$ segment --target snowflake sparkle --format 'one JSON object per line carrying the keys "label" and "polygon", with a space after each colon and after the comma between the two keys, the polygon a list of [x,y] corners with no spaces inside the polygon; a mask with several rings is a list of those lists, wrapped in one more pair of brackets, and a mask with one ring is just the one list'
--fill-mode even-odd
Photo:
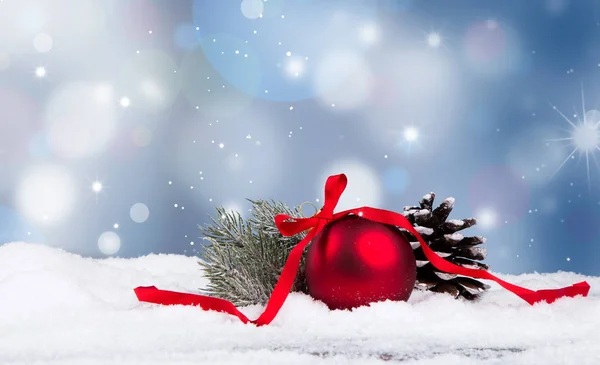
{"label": "snowflake sparkle", "polygon": [[568,137],[546,140],[549,142],[567,142],[572,146],[572,150],[559,166],[557,170],[552,174],[551,178],[555,176],[569,160],[573,158],[576,153],[581,157],[585,156],[587,177],[589,190],[591,190],[590,165],[590,156],[597,162],[595,153],[600,150],[600,120],[596,121],[587,114],[593,111],[586,111],[584,90],[582,86],[581,96],[582,100],[582,112],[583,118],[574,117],[578,119],[575,122],[570,119],[555,106],[551,106],[570,126],[569,135]]}

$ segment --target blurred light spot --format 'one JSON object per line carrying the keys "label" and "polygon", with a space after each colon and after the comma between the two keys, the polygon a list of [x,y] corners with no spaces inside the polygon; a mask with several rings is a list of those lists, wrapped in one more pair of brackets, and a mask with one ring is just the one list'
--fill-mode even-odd
{"label": "blurred light spot", "polygon": [[[290,102],[315,97],[315,90],[309,79],[297,80],[293,83],[289,82],[287,73],[272,72],[274,65],[283,64],[281,55],[288,51],[294,55],[298,53],[313,60],[321,58],[333,49],[345,49],[364,54],[367,48],[359,36],[358,29],[363,25],[377,18],[377,1],[351,0],[305,1],[275,0],[261,1],[216,1],[210,12],[206,11],[205,0],[194,0],[193,7],[194,24],[199,25],[202,48],[207,58],[214,68],[233,86],[252,96],[270,100]],[[231,15],[240,12],[240,5],[253,4],[264,7],[262,15],[256,8],[251,16],[258,16],[259,20],[252,22],[242,19],[238,21],[231,21]],[[249,82],[248,78],[254,79],[258,75],[258,83]],[[241,38],[242,42],[238,44],[232,40]],[[304,69],[305,74],[313,70]],[[285,6],[285,14],[280,13]],[[278,50],[272,48],[281,45]],[[253,63],[245,62],[251,59]]]}
{"label": "blurred light spot", "polygon": [[110,256],[114,255],[120,250],[121,246],[121,239],[116,233],[111,231],[108,231],[101,234],[98,239],[98,247],[101,253],[105,255]]}
{"label": "blurred light spot", "polygon": [[303,59],[299,58],[294,58],[286,60],[286,65],[285,69],[287,73],[288,76],[294,77],[298,77],[302,75],[305,69],[305,62]]}
{"label": "blurred light spot", "polygon": [[474,212],[477,220],[477,226],[486,229],[493,229],[497,227],[499,220],[497,214],[493,209],[489,208],[481,208]]}
{"label": "blurred light spot", "polygon": [[417,140],[419,135],[418,130],[414,127],[409,127],[405,129],[403,135],[404,135],[404,139],[409,142],[412,142]]}
{"label": "blurred light spot", "polygon": [[35,75],[39,78],[43,78],[45,77],[47,72],[46,71],[45,67],[40,66],[35,69]]}
{"label": "blurred light spot", "polygon": [[129,59],[122,68],[119,84],[121,90],[125,91],[127,95],[136,101],[136,106],[142,111],[152,113],[163,111],[171,107],[180,91],[181,87],[181,83],[180,74],[172,71],[177,69],[177,65],[170,56],[163,52],[155,50],[147,50]]}
{"label": "blurred light spot", "polygon": [[382,196],[382,185],[375,171],[368,166],[356,161],[339,161],[330,165],[324,170],[316,184],[320,196],[322,197],[324,184],[329,176],[344,173],[348,179],[348,185],[337,206],[336,211],[340,211],[363,206],[372,206],[376,207],[380,205]]}
{"label": "blurred light spot", "polygon": [[434,48],[438,48],[441,44],[442,43],[442,39],[439,33],[435,32],[428,34],[427,41],[429,46]]}
{"label": "blurred light spot", "polygon": [[111,86],[107,84],[100,84],[95,87],[95,92],[94,94],[95,100],[101,104],[108,104],[112,102],[113,100],[113,91]]}
{"label": "blurred light spot", "polygon": [[48,52],[52,49],[53,45],[53,41],[52,39],[48,34],[44,33],[40,33],[35,36],[33,41],[33,45],[36,51],[40,53],[44,53]]}
{"label": "blurred light spot", "polygon": [[529,208],[530,200],[530,189],[526,180],[523,180],[520,175],[516,175],[507,166],[491,166],[481,171],[470,181],[468,195],[470,207],[474,211],[478,211],[492,207],[498,216],[501,216],[503,220],[508,220],[511,224],[516,222],[526,214]]}
{"label": "blurred light spot", "polygon": [[130,209],[130,217],[134,222],[139,223],[143,223],[147,221],[149,217],[150,213],[148,206],[142,203],[135,203]]}
{"label": "blurred light spot", "polygon": [[122,97],[119,102],[120,105],[125,108],[129,107],[131,104],[131,102],[129,98],[127,97]]}
{"label": "blurred light spot", "polygon": [[76,187],[69,171],[62,167],[49,165],[44,165],[28,169],[17,186],[16,200],[16,204],[18,208],[26,217],[35,222],[47,225],[53,225],[62,221],[69,215],[74,207],[76,199]]}
{"label": "blurred light spot", "polygon": [[239,213],[242,218],[246,217],[247,210],[242,208],[239,204],[233,202],[229,202],[223,205],[223,207],[226,212],[236,214],[234,213]]}
{"label": "blurred light spot", "polygon": [[264,5],[263,0],[243,0],[241,3],[241,11],[244,17],[251,19],[256,19],[260,17],[264,10]]}
{"label": "blurred light spot", "polygon": [[364,43],[368,45],[373,45],[379,43],[381,35],[381,30],[378,25],[373,23],[369,23],[364,25],[359,28],[359,34],[360,40]]}
{"label": "blurred light spot", "polygon": [[11,63],[10,60],[10,56],[7,54],[9,53],[0,52],[0,71],[3,71],[9,68]]}
{"label": "blurred light spot", "polygon": [[140,147],[144,147],[149,145],[151,142],[153,134],[151,130],[149,128],[143,127],[138,127],[134,129],[133,134],[133,142],[136,146]]}
{"label": "blurred light spot", "polygon": [[98,181],[96,181],[92,183],[92,191],[96,193],[99,193],[103,190],[103,186],[102,182]]}
{"label": "blurred light spot", "polygon": [[53,151],[61,157],[72,158],[81,158],[103,152],[112,138],[116,128],[116,107],[112,99],[112,90],[105,85],[94,85],[79,83],[72,83],[64,86],[52,94],[46,106],[45,117],[50,145]]}
{"label": "blurred light spot", "polygon": [[391,167],[384,172],[383,177],[383,184],[386,190],[394,194],[399,195],[405,192],[410,183],[410,177],[407,171],[400,167]]}
{"label": "blurred light spot", "polygon": [[367,65],[359,55],[351,52],[332,52],[325,56],[325,58],[318,64],[314,79],[314,84],[321,102],[326,105],[334,104],[341,109],[355,109],[363,106],[368,99],[370,95],[372,83],[372,75],[370,70]]}

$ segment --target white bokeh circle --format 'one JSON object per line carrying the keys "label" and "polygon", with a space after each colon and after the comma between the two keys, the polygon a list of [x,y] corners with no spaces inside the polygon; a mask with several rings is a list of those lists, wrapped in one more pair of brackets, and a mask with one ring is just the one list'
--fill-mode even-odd
{"label": "white bokeh circle", "polygon": [[114,255],[120,250],[121,246],[121,240],[118,234],[112,231],[108,231],[101,234],[98,239],[98,247],[100,251],[105,255],[110,256]]}
{"label": "white bokeh circle", "polygon": [[16,196],[16,205],[21,213],[34,222],[44,225],[54,225],[65,220],[73,210],[76,202],[77,190],[76,185],[70,173],[66,168],[55,165],[42,165],[33,167],[26,171],[18,185]]}
{"label": "white bokeh circle", "polygon": [[113,138],[116,128],[116,105],[111,85],[101,84],[71,83],[60,88],[52,94],[47,103],[45,113],[45,119],[49,143],[52,151],[60,157],[71,158],[85,158],[103,152]]}
{"label": "white bokeh circle", "polygon": [[260,18],[264,10],[264,4],[263,0],[243,0],[240,7],[242,12],[243,16],[249,19],[255,19]]}
{"label": "white bokeh circle", "polygon": [[135,203],[130,209],[130,217],[134,222],[139,223],[143,223],[147,221],[149,217],[150,213],[150,211],[147,205],[142,203]]}

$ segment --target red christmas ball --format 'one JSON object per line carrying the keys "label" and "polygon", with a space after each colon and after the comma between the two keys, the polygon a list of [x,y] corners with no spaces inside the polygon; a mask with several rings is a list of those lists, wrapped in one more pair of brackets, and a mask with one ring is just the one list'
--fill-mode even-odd
{"label": "red christmas ball", "polygon": [[354,215],[349,215],[328,224],[312,241],[306,254],[305,272],[309,294],[314,298],[323,302],[331,309],[350,309],[385,300],[406,301],[411,295],[416,279],[416,261],[410,244],[400,231],[395,227],[379,223]]}

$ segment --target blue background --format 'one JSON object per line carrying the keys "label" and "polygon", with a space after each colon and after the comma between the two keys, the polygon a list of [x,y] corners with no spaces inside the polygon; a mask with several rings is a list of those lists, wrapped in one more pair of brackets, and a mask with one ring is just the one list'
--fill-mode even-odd
{"label": "blue background", "polygon": [[[488,260],[494,271],[507,273],[571,271],[600,276],[600,193],[596,126],[600,97],[600,7],[596,1],[542,0],[523,1],[267,0],[257,10],[257,1],[221,0],[24,1],[0,3],[0,241],[40,242],[87,256],[103,257],[97,241],[102,233],[113,230],[120,238],[119,257],[132,257],[155,252],[197,255],[202,243],[197,224],[206,224],[216,205],[248,213],[247,199],[278,199],[293,205],[322,198],[322,188],[327,174],[347,172],[351,182],[341,208],[368,205],[399,211],[433,190],[440,201],[449,195],[457,199],[452,218],[479,217],[481,223],[467,232],[487,236]],[[134,222],[130,208],[138,202],[147,205],[150,216],[141,223]],[[569,139],[575,128],[585,121],[589,143]],[[418,132],[416,139],[406,138],[410,127]],[[93,191],[93,182],[101,182],[102,190]],[[44,168],[61,174],[53,179]],[[576,126],[570,125],[553,106]]]}

